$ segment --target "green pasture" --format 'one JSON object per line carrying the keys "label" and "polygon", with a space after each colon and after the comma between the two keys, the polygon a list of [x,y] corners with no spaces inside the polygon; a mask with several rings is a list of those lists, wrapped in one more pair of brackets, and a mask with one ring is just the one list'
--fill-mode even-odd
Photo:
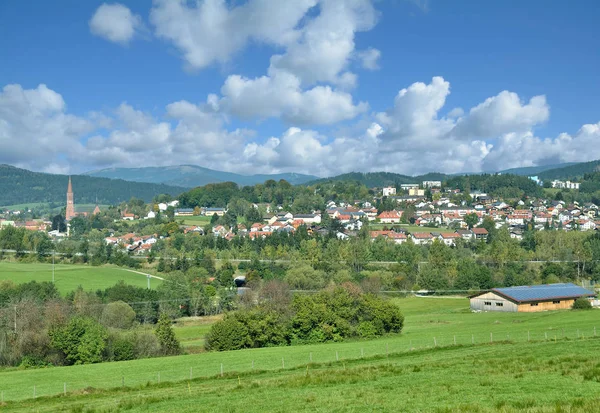
{"label": "green pasture", "polygon": [[[133,412],[204,412],[227,411],[261,412],[308,411],[326,412],[339,411],[502,412],[597,412],[600,401],[600,364],[596,355],[600,349],[600,339],[578,341],[482,344],[474,346],[456,346],[397,353],[380,356],[311,363],[278,369],[247,371],[243,373],[218,373],[206,378],[186,379],[166,384],[162,375],[147,373],[146,382],[135,385],[125,381],[125,388],[118,383],[111,389],[101,390],[90,388],[74,392],[67,387],[67,396],[44,397],[18,402],[7,402],[2,411],[19,412],[53,412],[57,411],[110,412],[128,411]],[[56,383],[56,387],[62,392],[62,383]],[[61,378],[66,380],[72,377],[65,375]],[[129,370],[123,369],[124,376]]]}
{"label": "green pasture", "polygon": [[184,225],[204,225],[210,222],[212,217],[208,216],[202,216],[197,216],[175,217],[176,221],[180,222],[183,221]]}
{"label": "green pasture", "polygon": [[[150,410],[165,411],[193,411],[194,406],[205,411],[213,410],[220,399],[232,412],[240,409],[248,392],[236,391],[236,386],[255,386],[268,404],[248,403],[249,411],[284,410],[306,409],[328,411],[334,406],[346,406],[341,402],[343,393],[378,388],[372,401],[390,409],[393,403],[412,403],[423,408],[430,398],[434,406],[454,405],[459,412],[461,403],[477,403],[482,393],[490,393],[480,407],[493,408],[496,403],[535,402],[534,406],[553,406],[557,398],[570,402],[600,389],[598,382],[584,382],[578,373],[562,374],[560,357],[571,357],[579,367],[600,368],[597,357],[600,341],[594,338],[595,328],[600,332],[600,310],[536,313],[470,313],[466,298],[412,298],[394,299],[403,310],[406,318],[404,333],[371,340],[196,354],[180,356],[89,365],[28,370],[7,370],[0,373],[0,388],[6,400],[32,399],[35,385],[36,397],[62,394],[66,382],[67,390],[78,394],[69,397],[10,405],[16,409],[50,411],[60,403],[93,403],[94,408],[108,407],[117,400],[126,400],[138,394],[151,398],[161,393]],[[176,333],[185,345],[202,340],[208,326],[181,323],[178,319]],[[136,392],[116,390],[82,397],[85,388],[110,389],[123,385],[136,387]],[[306,367],[312,361],[318,380],[301,386]],[[362,397],[350,399],[362,410],[371,410],[363,404],[366,393]],[[298,397],[308,397],[319,404],[298,404]],[[198,378],[188,392],[188,383],[165,384],[189,379]],[[143,388],[148,383],[157,383],[160,375],[160,387]],[[355,370],[346,381],[344,367]],[[389,361],[401,370],[387,370]],[[493,389],[498,389],[495,402],[490,399]],[[541,379],[539,373],[547,371],[551,377]],[[566,389],[564,394],[553,391],[553,387]],[[518,392],[522,386],[530,386],[528,392]],[[470,395],[469,385],[478,390]],[[206,397],[206,401],[196,405],[201,397]],[[328,383],[330,375],[338,380]],[[220,378],[222,367],[225,378]],[[290,399],[283,397],[289,391]]]}
{"label": "green pasture", "polygon": [[[96,267],[83,265],[55,264],[55,283],[58,290],[63,294],[73,291],[80,285],[87,291],[93,291],[113,286],[121,280],[128,284],[141,287],[147,287],[147,280],[146,276],[117,267],[110,267],[106,266]],[[24,283],[32,281],[52,281],[52,264],[40,263],[20,263],[0,261],[0,280],[10,280],[16,283]],[[157,287],[161,281],[152,277],[150,282],[151,288]]]}

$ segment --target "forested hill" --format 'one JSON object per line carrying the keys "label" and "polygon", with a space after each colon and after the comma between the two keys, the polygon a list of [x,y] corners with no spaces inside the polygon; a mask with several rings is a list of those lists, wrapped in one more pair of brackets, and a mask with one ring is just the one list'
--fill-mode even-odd
{"label": "forested hill", "polygon": [[562,179],[581,178],[586,174],[600,171],[600,160],[595,161],[579,163],[570,166],[548,170],[537,174],[540,179],[548,180],[557,179]]}
{"label": "forested hill", "polygon": [[[52,202],[61,203],[65,202],[68,181],[68,176],[34,172],[7,165],[0,165],[0,206],[33,203],[41,203]],[[161,184],[140,183],[121,180],[74,175],[72,179],[75,204],[92,204],[96,202],[96,196],[99,204],[114,204],[128,200],[132,197],[142,199],[147,202],[152,200],[154,196],[161,194],[170,194],[177,197],[185,188]]]}
{"label": "forested hill", "polygon": [[418,176],[411,176],[394,173],[384,172],[376,172],[368,173],[352,172],[336,176],[317,180],[306,183],[306,185],[312,185],[332,181],[355,181],[370,188],[379,187],[401,185],[399,184],[421,183],[428,180],[436,180],[443,181],[448,179],[448,175],[434,172]]}
{"label": "forested hill", "polygon": [[533,181],[527,177],[507,174],[497,175],[482,174],[480,175],[456,176],[448,179],[445,185],[449,188],[457,188],[463,191],[467,191],[471,192],[477,190],[499,197],[506,199],[513,198],[520,198],[523,196],[541,196],[543,192],[542,188]]}

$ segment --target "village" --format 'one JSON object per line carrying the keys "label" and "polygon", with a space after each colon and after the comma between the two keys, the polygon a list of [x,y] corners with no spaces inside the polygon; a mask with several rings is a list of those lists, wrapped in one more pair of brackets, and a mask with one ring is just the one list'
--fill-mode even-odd
{"label": "village", "polygon": [[[264,238],[276,233],[292,233],[304,225],[310,234],[328,235],[332,227],[323,225],[325,220],[334,221],[335,237],[344,240],[354,237],[366,224],[372,241],[380,237],[396,244],[411,242],[417,245],[430,244],[436,240],[448,246],[455,246],[458,241],[485,241],[488,236],[489,223],[493,222],[495,229],[506,228],[514,239],[521,240],[526,230],[594,231],[600,224],[597,205],[591,202],[581,205],[577,202],[567,203],[561,200],[532,198],[505,200],[480,191],[473,191],[468,194],[468,201],[453,202],[461,193],[460,189],[442,188],[442,181],[424,181],[420,184],[405,184],[372,189],[378,196],[349,203],[329,201],[324,211],[312,210],[294,214],[285,210],[281,205],[274,207],[269,203],[251,205],[262,214],[262,221],[249,224],[239,223],[229,226],[219,222],[218,218],[226,216],[228,209],[223,207],[207,207],[181,208],[179,200],[146,204],[144,214],[131,213],[126,205],[115,220],[132,222],[142,220],[153,220],[160,216],[171,216],[180,226],[182,233],[212,233],[215,237],[230,240],[236,237]],[[102,212],[98,206],[88,211],[76,211],[72,186],[70,180],[67,191],[66,232],[54,227],[51,219],[21,219],[31,210],[0,210],[0,228],[12,226],[29,230],[46,232],[57,241],[69,236],[70,226],[69,221],[75,217],[91,217]],[[137,255],[146,255],[162,234],[144,235],[129,231],[107,233],[105,242]],[[552,181],[552,187],[575,189],[575,182]],[[194,217],[207,218],[194,225],[185,220]],[[487,218],[488,225],[482,225]]]}

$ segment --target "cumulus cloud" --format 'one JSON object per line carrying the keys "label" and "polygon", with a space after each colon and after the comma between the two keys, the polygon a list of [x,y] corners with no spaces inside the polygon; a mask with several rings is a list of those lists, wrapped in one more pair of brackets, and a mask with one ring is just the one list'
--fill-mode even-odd
{"label": "cumulus cloud", "polygon": [[[108,113],[94,112],[84,118],[69,114],[63,96],[44,85],[25,90],[19,85],[6,85],[0,94],[0,163],[9,163],[32,169],[56,172],[77,171],[113,166],[135,167],[153,165],[196,164],[221,170],[245,173],[299,172],[327,176],[352,171],[389,171],[410,174],[438,171],[451,173],[485,171],[550,163],[600,159],[600,123],[583,125],[575,134],[563,133],[550,139],[536,136],[535,126],[548,120],[547,101],[536,98],[525,101],[515,94],[502,92],[465,112],[444,116],[446,100],[450,92],[450,83],[441,77],[433,77],[429,83],[417,82],[399,90],[387,111],[364,116],[362,120],[343,130],[312,129],[300,125],[306,119],[334,124],[345,118],[344,112],[327,112],[338,97],[332,90],[318,86],[303,92],[299,87],[299,80],[289,73],[290,80],[277,76],[248,80],[241,77],[224,85],[223,97],[211,96],[199,104],[183,100],[168,104],[161,115],[151,115],[125,103]],[[230,127],[228,120],[231,113],[250,119],[269,116],[279,116],[298,125],[287,127],[283,133],[261,138],[252,130]],[[269,102],[279,97],[275,91],[288,90],[280,102]],[[245,94],[256,94],[255,100],[246,100]],[[263,102],[263,107],[252,107],[250,102]],[[348,94],[350,118],[354,107]],[[306,113],[304,108],[313,108],[315,113]],[[270,82],[281,82],[285,85],[273,86]]]}
{"label": "cumulus cloud", "polygon": [[143,26],[142,20],[140,16],[132,13],[129,8],[119,3],[111,4],[104,3],[96,10],[89,23],[90,31],[95,35],[104,38],[109,41],[123,45],[128,44],[134,36]]}
{"label": "cumulus cloud", "polygon": [[379,69],[378,61],[382,53],[378,49],[370,48],[367,49],[359,52],[358,51],[357,56],[361,62],[362,66],[366,69],[371,70],[375,70]]}
{"label": "cumulus cloud", "polygon": [[367,104],[363,102],[354,105],[352,96],[348,93],[333,90],[330,86],[317,86],[305,91],[301,89],[299,80],[296,76],[283,72],[272,77],[264,76],[254,79],[249,79],[236,75],[229,76],[221,90],[223,97],[218,107],[243,119],[281,117],[288,122],[296,124],[332,124],[353,118],[367,109]]}
{"label": "cumulus cloud", "polygon": [[496,96],[488,98],[482,103],[471,109],[468,116],[459,120],[454,131],[454,135],[465,139],[470,138],[490,138],[511,132],[524,132],[529,130],[534,126],[544,122],[549,118],[550,109],[544,96],[534,96],[526,103],[522,102],[517,94],[509,91],[503,91]]}
{"label": "cumulus cloud", "polygon": [[150,21],[154,25],[157,36],[173,43],[181,52],[186,63],[193,69],[202,69],[216,62],[221,63],[227,62],[232,55],[240,51],[252,40],[269,44],[280,45],[293,41],[298,35],[296,27],[307,11],[316,4],[316,0],[252,0],[238,6],[230,7],[225,0],[208,0],[200,2],[188,2],[181,0],[156,0],[150,15]]}
{"label": "cumulus cloud", "polygon": [[316,17],[309,19],[293,42],[288,43],[285,54],[274,55],[271,59],[270,73],[281,69],[295,75],[305,84],[312,84],[318,82],[329,82],[334,83],[345,82],[339,75],[344,73],[355,50],[355,44],[354,39],[356,32],[372,30],[377,21],[377,13],[370,0],[348,0],[344,1],[324,0],[319,3],[319,13]]}
{"label": "cumulus cloud", "polygon": [[79,139],[86,133],[92,130],[92,123],[86,119],[71,115],[66,113],[66,105],[61,95],[43,84],[34,89],[23,89],[19,84],[11,84],[5,86],[0,93],[0,148],[0,163],[7,163],[35,169],[44,169],[53,163],[54,158],[69,151],[71,147],[79,145]]}

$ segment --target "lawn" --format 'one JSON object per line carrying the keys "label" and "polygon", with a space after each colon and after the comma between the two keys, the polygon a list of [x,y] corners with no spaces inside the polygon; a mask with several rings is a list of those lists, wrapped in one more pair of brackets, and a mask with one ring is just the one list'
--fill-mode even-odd
{"label": "lawn", "polygon": [[[128,284],[143,287],[147,287],[147,279],[144,275],[128,271],[118,267],[95,267],[83,265],[55,264],[55,284],[61,294],[65,294],[76,289],[80,284],[85,290],[92,291],[106,288],[114,285],[121,280]],[[25,283],[31,281],[52,281],[52,264],[40,263],[20,263],[0,261],[0,280],[10,280],[16,283]],[[150,282],[151,288],[157,287],[161,281],[153,278]]]}
{"label": "lawn", "polygon": [[[122,386],[141,386],[161,380],[161,387],[135,390],[143,398],[159,397],[151,410],[172,411],[191,411],[200,398],[206,397],[206,401],[196,405],[207,411],[226,400],[231,411],[238,411],[244,402],[244,391],[238,392],[236,386],[248,390],[256,381],[261,397],[247,394],[249,411],[259,411],[261,401],[268,404],[263,410],[327,409],[343,406],[343,395],[364,388],[363,398],[351,398],[358,410],[370,409],[363,403],[373,391],[373,400],[390,410],[393,403],[416,403],[410,406],[425,406],[430,398],[439,399],[437,406],[453,403],[477,403],[481,391],[488,393],[497,388],[498,399],[484,401],[481,407],[493,407],[494,403],[536,400],[543,405],[555,403],[557,397],[569,402],[599,390],[598,383],[582,381],[580,373],[564,374],[558,357],[569,356],[578,367],[600,368],[596,355],[600,349],[600,341],[594,339],[595,327],[600,329],[600,310],[537,313],[470,313],[467,298],[411,298],[395,300],[405,312],[406,320],[404,333],[373,340],[286,347],[278,347],[216,353],[212,352],[173,357],[33,370],[8,370],[0,373],[0,388],[6,401],[32,398],[34,385],[37,396],[61,393],[65,382],[70,392],[86,388],[107,389]],[[207,326],[184,324],[175,331],[184,344],[203,339]],[[88,395],[95,408],[133,397],[133,392]],[[51,412],[52,403],[86,403],[82,395],[14,407]],[[312,359],[316,381],[303,384],[306,366]],[[194,378],[205,377],[188,390],[187,383],[164,384],[189,379],[191,373]],[[293,405],[298,397],[307,397],[322,404]],[[344,365],[357,371],[344,380]],[[540,380],[539,372],[549,370],[554,376]],[[397,370],[387,370],[386,353]],[[525,384],[530,387],[530,395],[517,392]],[[553,392],[554,386],[565,389],[564,395]],[[220,374],[222,368],[226,378],[208,378]],[[467,396],[469,386],[474,386],[476,392]],[[515,374],[528,380],[513,381]],[[424,372],[413,376],[413,368]],[[337,378],[331,384],[328,377]],[[549,391],[542,389],[547,383]]]}
{"label": "lawn", "polygon": [[184,225],[201,225],[201,226],[205,225],[211,221],[211,217],[209,216],[202,216],[197,216],[175,217],[176,221],[180,222],[183,221]]}

